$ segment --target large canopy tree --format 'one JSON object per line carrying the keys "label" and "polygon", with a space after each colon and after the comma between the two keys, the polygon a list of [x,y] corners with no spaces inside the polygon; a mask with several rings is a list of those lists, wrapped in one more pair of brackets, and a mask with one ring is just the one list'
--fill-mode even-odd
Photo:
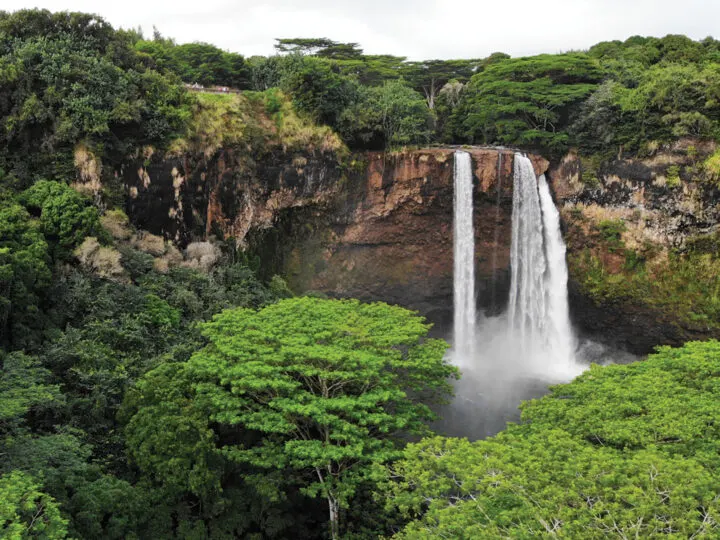
{"label": "large canopy tree", "polygon": [[475,142],[490,144],[501,144],[532,145],[556,150],[565,147],[570,140],[565,128],[571,107],[587,97],[601,79],[601,72],[596,61],[583,54],[574,53],[562,55],[541,55],[527,58],[507,59],[491,64],[481,72],[473,76],[465,90],[461,104],[454,111],[453,122],[456,127],[456,136]]}
{"label": "large canopy tree", "polygon": [[[147,384],[141,381],[131,399],[137,411],[128,424],[127,435],[131,453],[141,468],[180,478],[182,466],[191,471],[190,485],[211,485],[218,474],[210,463],[226,460],[266,470],[297,471],[310,476],[303,490],[309,496],[326,498],[332,538],[340,535],[340,513],[374,469],[369,466],[398,458],[404,436],[429,432],[425,423],[435,417],[428,404],[443,401],[450,391],[448,379],[457,371],[444,361],[445,341],[425,338],[429,327],[421,317],[404,309],[380,303],[365,304],[352,300],[325,300],[306,297],[284,300],[259,311],[237,309],[225,311],[203,326],[203,333],[210,343],[185,364],[173,367],[179,379],[167,381],[168,371],[162,367],[165,389],[158,391],[155,372],[148,373]],[[153,429],[161,421],[165,429]]]}
{"label": "large canopy tree", "polygon": [[409,524],[399,538],[636,538],[715,538],[720,530],[720,498],[717,487],[720,480],[720,430],[715,419],[720,415],[720,343],[712,341],[704,343],[690,343],[679,349],[664,348],[645,361],[629,365],[595,366],[570,384],[555,386],[547,397],[524,404],[521,425],[513,426],[493,439],[472,443],[457,439],[431,438],[406,448],[405,459],[392,465],[387,502],[406,516],[419,518]]}
{"label": "large canopy tree", "polygon": [[407,62],[403,64],[400,70],[401,75],[407,80],[414,89],[424,94],[429,109],[434,109],[437,96],[444,85],[451,80],[466,81],[482,66],[482,60],[428,60],[424,61]]}

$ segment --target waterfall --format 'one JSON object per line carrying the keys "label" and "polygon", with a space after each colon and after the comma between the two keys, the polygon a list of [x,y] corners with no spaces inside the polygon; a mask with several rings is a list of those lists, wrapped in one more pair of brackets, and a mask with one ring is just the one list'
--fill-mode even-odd
{"label": "waterfall", "polygon": [[569,365],[574,363],[573,354],[575,346],[574,339],[570,322],[567,287],[568,273],[566,258],[566,248],[560,228],[560,218],[559,213],[553,201],[545,176],[541,175],[539,179],[539,190],[543,219],[547,261],[547,271],[546,282],[548,290],[547,317],[549,340],[553,353],[557,358],[558,365],[564,363]]}
{"label": "waterfall", "polygon": [[[462,371],[462,378],[454,383],[455,399],[441,414],[443,418],[441,430],[444,434],[475,439],[495,434],[506,426],[506,422],[519,420],[517,405],[523,400],[539,397],[546,393],[548,384],[568,381],[582,372],[582,366],[575,362],[575,346],[568,313],[567,279],[568,275],[559,216],[544,176],[537,179],[531,160],[520,154],[514,154],[514,165],[510,257],[510,287],[507,313],[479,317],[476,325],[475,300],[472,166],[469,153],[457,151],[455,155],[454,198],[454,345],[451,359]],[[488,229],[497,247],[500,235],[501,178],[498,174],[494,230]],[[497,273],[499,255],[490,253],[492,272]],[[482,218],[492,218],[492,208],[485,207],[489,215]],[[502,158],[498,158],[498,173],[502,170]]]}
{"label": "waterfall", "polygon": [[510,333],[533,367],[548,373],[563,373],[572,370],[574,365],[573,355],[574,343],[569,317],[567,291],[567,268],[565,258],[566,249],[561,235],[559,214],[554,204],[544,175],[537,180],[531,161],[523,155],[515,153],[511,255],[511,286],[508,319]]}
{"label": "waterfall", "polygon": [[509,305],[509,329],[518,338],[521,345],[534,346],[545,321],[545,296],[546,290],[544,283],[546,265],[543,242],[542,217],[536,178],[532,164],[528,158],[515,153],[514,168],[511,255],[511,285]]}
{"label": "waterfall", "polygon": [[471,158],[469,153],[456,150],[454,158],[454,317],[454,347],[456,358],[460,360],[466,360],[472,357],[476,319],[474,269],[474,253],[475,249],[473,219],[473,181]]}

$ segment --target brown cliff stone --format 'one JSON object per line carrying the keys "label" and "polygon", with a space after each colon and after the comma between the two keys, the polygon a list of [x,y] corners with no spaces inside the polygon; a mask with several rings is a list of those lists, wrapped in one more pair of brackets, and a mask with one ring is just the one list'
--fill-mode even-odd
{"label": "brown cliff stone", "polygon": [[[253,159],[236,149],[222,149],[214,155],[164,159],[154,154],[150,164],[130,164],[125,171],[126,185],[138,195],[128,198],[128,211],[136,224],[184,244],[220,235],[234,238],[238,245],[260,255],[266,278],[275,273],[284,274],[295,291],[318,290],[334,296],[386,301],[417,309],[439,323],[450,319],[452,308],[453,238],[453,188],[454,148],[434,148],[390,153],[370,152],[339,162],[335,154],[315,152],[300,154],[273,153]],[[507,291],[512,200],[513,150],[469,146],[463,149],[472,154],[475,188],[476,271],[480,303],[491,305]],[[538,174],[546,172],[549,163],[540,156],[529,156]]]}
{"label": "brown cliff stone", "polygon": [[[434,148],[392,154],[368,153],[365,173],[352,178],[351,198],[329,212],[330,230],[319,226],[316,232],[295,243],[284,267],[290,283],[297,290],[319,290],[335,296],[387,301],[417,309],[439,323],[449,322],[452,309],[453,241],[453,202],[454,148]],[[494,281],[507,282],[511,223],[513,151],[488,148],[470,148],[475,178],[476,273],[479,284],[480,302],[488,305],[495,300],[491,296]],[[530,156],[538,174],[544,173],[549,163],[539,156]],[[508,286],[500,282],[501,290]]]}

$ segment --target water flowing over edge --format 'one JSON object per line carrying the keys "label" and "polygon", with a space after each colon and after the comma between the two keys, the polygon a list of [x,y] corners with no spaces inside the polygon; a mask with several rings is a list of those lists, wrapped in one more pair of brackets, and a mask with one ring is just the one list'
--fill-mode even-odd
{"label": "water flowing over edge", "polygon": [[471,155],[463,151],[456,151],[454,155],[454,316],[454,350],[456,359],[470,360],[474,352],[476,317],[474,257],[475,247],[473,220],[473,180]]}
{"label": "water flowing over edge", "polygon": [[560,228],[560,217],[544,175],[536,177],[532,163],[525,155],[515,153],[511,257],[511,286],[508,313],[508,327],[510,336],[516,341],[521,353],[526,359],[528,371],[538,373],[553,379],[576,375],[582,370],[575,360],[575,340],[570,322],[567,288],[568,274],[566,259],[566,248]]}

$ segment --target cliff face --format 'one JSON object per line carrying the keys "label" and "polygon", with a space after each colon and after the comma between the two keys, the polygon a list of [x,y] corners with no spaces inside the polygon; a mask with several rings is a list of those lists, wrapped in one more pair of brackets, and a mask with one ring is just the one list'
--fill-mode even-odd
{"label": "cliff face", "polygon": [[279,214],[284,210],[295,207],[324,206],[338,194],[342,172],[336,156],[333,152],[299,153],[288,154],[280,151],[266,154],[259,159],[239,150],[225,147],[210,156],[201,155],[173,156],[154,154],[125,165],[120,172],[127,192],[126,207],[130,216],[138,227],[173,240],[182,246],[194,239],[206,239],[211,237],[234,238],[240,247],[246,247],[247,236],[252,230],[272,227]]}
{"label": "cliff face", "polygon": [[[315,290],[333,296],[386,301],[419,310],[443,332],[452,322],[453,226],[453,148],[436,148],[394,153],[373,153],[345,156],[332,149],[289,150],[275,144],[270,151],[253,154],[230,145],[208,155],[188,153],[179,157],[148,153],[121,169],[128,212],[136,226],[175,241],[181,247],[191,241],[218,238],[233,241],[259,261],[265,278],[281,273],[296,292]],[[699,247],[720,248],[718,189],[703,180],[702,163],[715,146],[684,140],[643,159],[617,159],[597,165],[572,153],[550,168],[545,159],[531,155],[537,174],[547,171],[561,212],[568,251],[572,321],[584,334],[643,355],[655,346],[720,335],[719,264],[713,254],[698,252]],[[513,151],[471,147],[475,188],[474,195],[478,305],[490,313],[501,312],[507,302],[511,228]]]}
{"label": "cliff face", "polygon": [[659,148],[651,155],[640,159],[614,159],[598,165],[571,152],[550,170],[549,174],[565,226],[570,276],[570,296],[573,321],[584,334],[640,354],[646,354],[659,344],[679,345],[688,340],[720,336],[720,313],[715,306],[720,268],[715,258],[720,208],[717,202],[720,191],[704,176],[703,161],[716,149],[714,144],[682,139],[674,144]]}
{"label": "cliff face", "polygon": [[[153,154],[123,168],[122,176],[128,192],[127,209],[136,225],[184,244],[193,239],[215,236],[231,238],[261,258],[265,271],[284,274],[295,291],[315,290],[334,296],[387,301],[419,310],[441,326],[452,321],[453,223],[453,148],[440,148],[396,153],[366,153],[341,162],[334,153],[272,153],[250,161],[245,154],[224,149],[209,157],[175,159]],[[507,295],[512,196],[513,151],[471,147],[475,184],[476,268],[481,305],[499,310]],[[548,169],[548,162],[539,156],[531,156],[538,175]]]}
{"label": "cliff face", "polygon": [[[368,300],[380,299],[417,309],[442,326],[450,322],[452,314],[453,236],[453,149],[430,149],[393,154],[371,153],[364,156],[366,162],[359,173],[351,177],[341,204],[330,211],[329,218],[315,227],[288,251],[284,266],[291,285],[298,290],[319,290],[335,296],[350,296]],[[470,148],[475,178],[476,275],[480,287],[479,302],[488,307],[504,298],[508,273],[511,217],[513,152],[492,149]],[[544,172],[549,163],[539,157],[533,157],[538,173]]]}

